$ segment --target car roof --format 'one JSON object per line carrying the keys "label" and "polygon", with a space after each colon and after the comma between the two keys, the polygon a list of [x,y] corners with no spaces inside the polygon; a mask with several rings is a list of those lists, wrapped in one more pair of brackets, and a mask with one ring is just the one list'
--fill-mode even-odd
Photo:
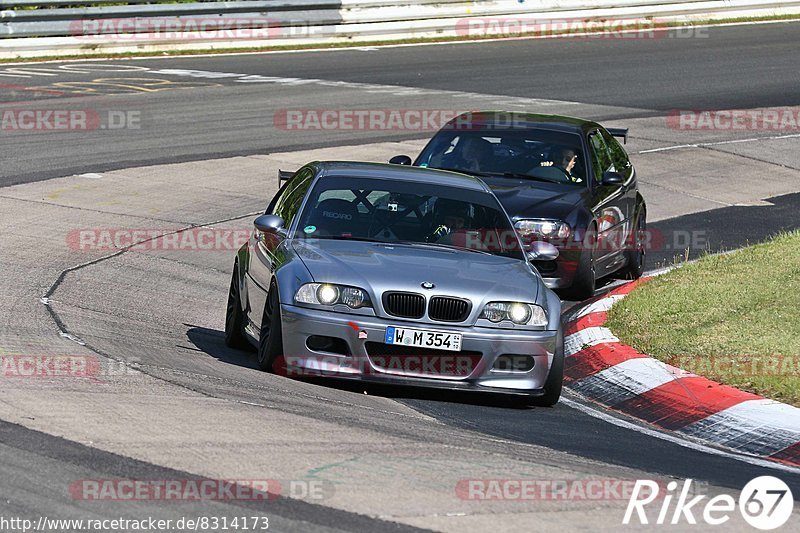
{"label": "car roof", "polygon": [[343,177],[366,178],[392,180],[425,183],[488,192],[492,190],[480,179],[474,176],[448,171],[419,167],[381,163],[342,161],[318,161],[309,164],[317,168],[318,174],[323,179],[327,177]]}
{"label": "car roof", "polygon": [[[562,115],[541,114],[503,111],[479,111],[464,113],[450,120],[443,129],[451,129],[455,131],[471,129],[468,124],[475,123],[474,131],[479,131],[483,128],[494,130],[537,129],[541,129],[577,133],[600,126],[595,121]],[[471,121],[465,123],[465,119]]]}

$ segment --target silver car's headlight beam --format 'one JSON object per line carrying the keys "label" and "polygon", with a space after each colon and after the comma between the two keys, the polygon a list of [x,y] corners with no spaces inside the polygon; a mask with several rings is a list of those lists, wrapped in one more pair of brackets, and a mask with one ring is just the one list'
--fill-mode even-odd
{"label": "silver car's headlight beam", "polygon": [[358,309],[372,306],[369,296],[363,289],[355,287],[326,283],[308,283],[301,286],[295,295],[295,303],[328,306],[342,304],[352,309]]}
{"label": "silver car's headlight beam", "polygon": [[505,321],[510,321],[517,325],[537,326],[542,327],[547,326],[548,322],[547,315],[544,309],[540,305],[518,302],[490,302],[484,306],[479,318],[486,319],[493,323],[499,323]]}

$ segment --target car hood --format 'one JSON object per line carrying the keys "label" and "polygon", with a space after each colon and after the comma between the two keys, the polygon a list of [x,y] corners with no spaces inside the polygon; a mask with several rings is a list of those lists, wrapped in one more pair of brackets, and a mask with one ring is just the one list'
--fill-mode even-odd
{"label": "car hood", "polygon": [[[359,241],[315,239],[294,241],[292,245],[315,281],[337,283],[365,288],[373,299],[379,299],[384,291],[406,291],[420,293],[427,296],[442,295],[455,296],[470,299],[476,307],[487,301],[503,300],[536,302],[542,289],[542,281],[525,261],[472,252],[413,245],[392,245]],[[423,282],[433,283],[435,287],[429,291],[420,287]]]}
{"label": "car hood", "polygon": [[588,194],[587,188],[570,185],[549,184],[535,181],[507,178],[487,177],[482,178],[493,191],[508,213],[513,218],[539,217],[565,219],[578,206],[582,204],[587,200]]}

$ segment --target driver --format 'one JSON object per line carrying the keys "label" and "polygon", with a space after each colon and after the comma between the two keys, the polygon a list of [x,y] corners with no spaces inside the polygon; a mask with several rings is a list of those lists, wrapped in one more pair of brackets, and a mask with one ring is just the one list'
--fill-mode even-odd
{"label": "driver", "polygon": [[452,237],[454,233],[464,230],[467,221],[470,217],[470,205],[464,202],[454,200],[442,199],[438,199],[435,205],[435,211],[434,224],[436,227],[426,240],[428,242],[435,242],[445,244],[452,244]]}
{"label": "driver", "polygon": [[469,171],[478,172],[485,169],[480,167],[485,167],[488,161],[491,161],[493,154],[493,150],[490,142],[478,137],[467,137],[463,139],[463,145],[461,151],[461,156],[462,162],[461,169]]}
{"label": "driver", "polygon": [[543,162],[541,166],[555,166],[562,169],[570,180],[571,181],[577,183],[583,182],[581,177],[572,173],[578,161],[578,155],[575,149],[567,147],[563,147],[561,148],[555,148],[551,153],[551,161]]}

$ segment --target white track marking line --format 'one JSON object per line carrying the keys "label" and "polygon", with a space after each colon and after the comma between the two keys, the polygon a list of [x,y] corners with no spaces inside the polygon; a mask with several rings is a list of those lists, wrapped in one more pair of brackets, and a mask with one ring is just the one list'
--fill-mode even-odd
{"label": "white track marking line", "polygon": [[800,474],[800,468],[793,467],[768,460],[745,455],[728,452],[681,438],[649,429],[607,414],[592,408],[577,401],[562,397],[560,401],[569,407],[616,426],[627,429],[690,449],[735,460],[755,466],[763,467],[782,471],[794,474]]}
{"label": "white track marking line", "polygon": [[85,346],[86,344],[85,342],[78,337],[67,332],[61,331],[59,331],[59,336],[63,338],[65,338],[81,346]]}
{"label": "white track marking line", "polygon": [[212,71],[197,69],[185,69],[167,68],[149,70],[152,74],[216,80],[229,80],[235,83],[252,84],[262,83],[288,86],[309,85],[360,90],[370,93],[387,94],[394,96],[423,96],[430,95],[469,99],[491,99],[496,105],[523,106],[543,106],[547,105],[562,106],[582,105],[580,102],[492,94],[453,90],[436,89],[399,85],[381,84],[312,78],[282,77],[230,72]]}
{"label": "white track marking line", "polygon": [[742,143],[785,139],[796,138],[800,137],[800,134],[785,134],[787,135],[770,136],[755,138],[740,139],[721,141],[701,143],[677,145],[658,148],[639,151],[637,154],[641,154],[654,153],[675,150],[689,148],[695,148],[733,144]]}

